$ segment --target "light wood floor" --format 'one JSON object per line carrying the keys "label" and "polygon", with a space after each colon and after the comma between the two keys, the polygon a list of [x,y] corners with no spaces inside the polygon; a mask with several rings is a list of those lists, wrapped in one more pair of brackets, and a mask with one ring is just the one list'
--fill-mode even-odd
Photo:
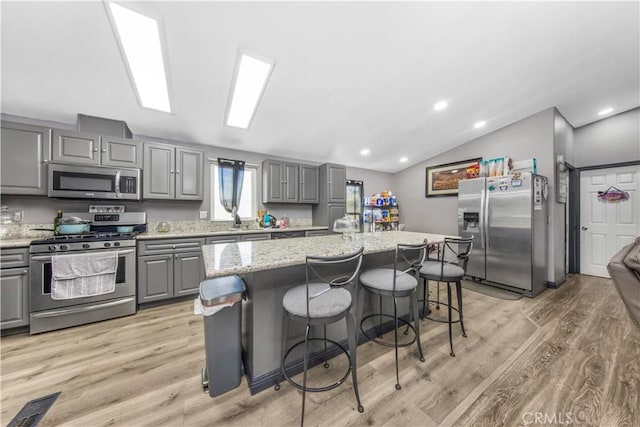
{"label": "light wood floor", "polygon": [[[332,392],[307,394],[306,425],[381,425],[404,426],[466,425],[495,426],[531,425],[537,418],[547,424],[640,426],[640,331],[632,324],[611,281],[587,276],[574,276],[559,290],[547,290],[536,298],[513,301],[499,300],[470,291],[463,290],[468,338],[463,338],[457,326],[454,330],[455,359],[449,356],[446,325],[426,320],[421,323],[426,363],[417,361],[415,346],[399,350],[402,390],[396,392],[393,350],[369,342],[358,348],[358,374],[364,414],[357,413],[350,381]],[[285,382],[279,392],[270,389],[251,397],[244,380],[239,388],[213,399],[203,392],[199,380],[204,357],[202,318],[194,315],[191,301],[141,311],[134,316],[33,336],[10,336],[1,339],[1,424],[6,425],[27,401],[57,391],[63,391],[41,425],[194,426],[234,425],[243,426],[299,425],[301,394]],[[337,367],[345,361],[335,359],[331,365]],[[320,366],[312,374],[325,374]]]}

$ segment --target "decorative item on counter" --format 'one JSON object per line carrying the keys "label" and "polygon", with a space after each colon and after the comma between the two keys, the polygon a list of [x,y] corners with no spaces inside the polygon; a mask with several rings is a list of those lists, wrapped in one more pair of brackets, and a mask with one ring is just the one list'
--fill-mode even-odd
{"label": "decorative item on counter", "polygon": [[287,228],[289,225],[289,218],[285,215],[279,220],[278,220],[276,224],[278,228]]}
{"label": "decorative item on counter", "polygon": [[9,210],[7,206],[2,206],[1,209],[0,218],[0,222],[3,224],[11,224],[12,222],[12,214]]}
{"label": "decorative item on counter", "polygon": [[169,222],[165,221],[160,221],[157,226],[157,231],[160,232],[169,232],[170,230],[170,226]]}
{"label": "decorative item on counter", "polygon": [[347,215],[343,217],[335,220],[333,226],[333,231],[343,233],[343,238],[348,239],[355,240],[355,233],[360,231],[359,222],[352,218]]}
{"label": "decorative item on counter", "polygon": [[60,227],[62,219],[63,211],[59,209],[58,211],[57,209],[57,215],[58,216],[54,217],[53,224],[53,230],[55,235],[59,234]]}

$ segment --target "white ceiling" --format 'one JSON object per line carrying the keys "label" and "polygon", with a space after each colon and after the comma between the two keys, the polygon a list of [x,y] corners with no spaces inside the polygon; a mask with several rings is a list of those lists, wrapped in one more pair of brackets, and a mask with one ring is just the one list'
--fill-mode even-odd
{"label": "white ceiling", "polygon": [[[75,124],[77,113],[124,120],[135,134],[150,135],[319,162],[327,161],[392,173],[554,105],[576,127],[598,120],[597,112],[610,105],[617,112],[640,106],[640,15],[638,2],[526,2],[522,3],[412,2],[137,2],[137,8],[163,18],[173,115],[139,107],[102,2],[15,2],[1,1],[2,113]],[[237,52],[240,47],[277,62],[250,130],[244,131],[222,125]],[[436,113],[431,107],[441,98],[449,101],[448,109]],[[487,120],[487,126],[479,130],[472,128],[477,120]],[[358,154],[363,147],[372,150],[366,159]],[[409,156],[408,163],[399,163],[400,156]]]}

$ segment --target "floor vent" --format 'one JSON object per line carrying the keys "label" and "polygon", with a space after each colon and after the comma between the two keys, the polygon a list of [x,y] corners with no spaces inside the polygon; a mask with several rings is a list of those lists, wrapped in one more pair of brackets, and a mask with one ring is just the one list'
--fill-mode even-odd
{"label": "floor vent", "polygon": [[61,393],[62,392],[58,392],[36,399],[29,401],[10,422],[7,427],[36,427],[46,413],[50,408]]}

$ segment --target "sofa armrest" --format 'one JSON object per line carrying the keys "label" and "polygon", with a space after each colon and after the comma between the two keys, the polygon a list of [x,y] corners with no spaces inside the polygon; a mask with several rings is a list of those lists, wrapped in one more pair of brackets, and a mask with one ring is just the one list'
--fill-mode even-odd
{"label": "sofa armrest", "polygon": [[616,287],[636,326],[640,327],[640,279],[636,276],[635,272],[627,267],[623,261],[634,245],[632,244],[623,248],[612,257],[607,266],[607,268]]}

